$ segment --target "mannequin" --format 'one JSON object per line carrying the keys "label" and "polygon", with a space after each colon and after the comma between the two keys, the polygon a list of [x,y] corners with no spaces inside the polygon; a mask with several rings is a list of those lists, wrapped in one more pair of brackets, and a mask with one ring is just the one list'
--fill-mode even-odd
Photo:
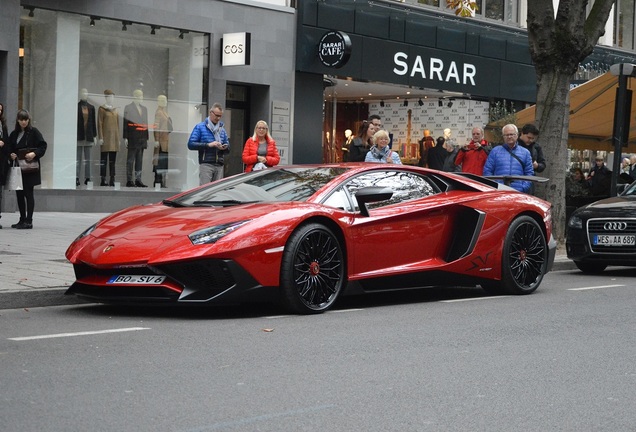
{"label": "mannequin", "polygon": [[149,137],[148,128],[148,119],[147,108],[141,104],[143,101],[143,94],[142,90],[138,89],[133,92],[133,102],[126,106],[124,110],[124,119],[123,136],[127,151],[127,159],[126,163],[127,175],[126,187],[147,187],[141,180],[142,174],[143,152],[147,147]]}
{"label": "mannequin", "polygon": [[349,157],[349,148],[351,143],[353,139],[352,131],[350,129],[346,129],[344,133],[345,135],[345,142],[343,146],[342,147],[342,159],[344,162],[348,162]]}
{"label": "mannequin", "polygon": [[435,141],[431,134],[429,129],[425,129],[423,132],[423,137],[418,141],[419,149],[419,153],[420,157],[417,165],[423,167],[427,166],[427,158],[428,152],[431,148],[435,146]]}
{"label": "mannequin", "polygon": [[94,106],[88,102],[88,89],[82,88],[79,93],[77,128],[77,145],[76,168],[76,186],[80,186],[80,171],[83,159],[84,163],[84,174],[85,178],[84,185],[89,183],[91,176],[91,152],[92,148],[96,143],[95,137],[97,136],[95,116],[96,114]]}
{"label": "mannequin", "polygon": [[154,136],[155,142],[153,160],[153,171],[155,175],[154,184],[159,183],[164,189],[166,186],[166,178],[168,166],[169,136],[173,129],[172,122],[167,109],[167,97],[164,95],[159,95],[157,99],[158,106],[155,113],[154,128]]}
{"label": "mannequin", "polygon": [[[100,186],[114,186],[115,176],[115,168],[116,156],[119,149],[119,115],[117,109],[113,106],[114,94],[112,90],[108,89],[104,91],[105,103],[99,107],[98,114],[98,135],[101,154],[100,161],[100,171],[101,181]],[[106,183],[106,173],[107,165],[109,169],[110,182]]]}

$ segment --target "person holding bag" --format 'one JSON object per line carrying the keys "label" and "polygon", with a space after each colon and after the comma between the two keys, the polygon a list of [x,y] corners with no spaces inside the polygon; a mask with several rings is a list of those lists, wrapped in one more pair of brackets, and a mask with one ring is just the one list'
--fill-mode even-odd
{"label": "person holding bag", "polygon": [[280,156],[277,149],[275,141],[268,132],[268,126],[265,121],[259,120],[256,124],[253,136],[247,139],[242,155],[242,160],[245,165],[245,172],[272,167],[279,164],[280,160]]}
{"label": "person holding bag", "polygon": [[[0,102],[0,211],[1,209],[3,191],[3,187],[6,183],[7,176],[8,172],[8,144],[7,144],[9,136],[5,118],[4,105]],[[2,225],[0,225],[0,229],[2,229]]]}
{"label": "person holding bag", "polygon": [[9,156],[12,161],[23,159],[27,165],[37,163],[37,169],[25,170],[21,164],[23,185],[23,190],[16,190],[16,194],[20,215],[20,219],[18,223],[12,225],[12,228],[21,229],[32,229],[33,225],[32,221],[34,209],[34,187],[41,184],[40,164],[40,160],[44,155],[47,148],[47,144],[39,130],[35,128],[31,125],[31,117],[28,111],[22,109],[18,111],[15,127],[9,138]]}

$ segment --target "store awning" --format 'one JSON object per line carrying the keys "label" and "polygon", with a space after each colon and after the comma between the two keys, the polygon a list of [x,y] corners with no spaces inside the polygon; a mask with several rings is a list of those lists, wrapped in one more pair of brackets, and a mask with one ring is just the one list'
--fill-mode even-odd
{"label": "store awning", "polygon": [[[598,150],[613,151],[613,143],[612,139],[613,131],[616,91],[618,84],[618,77],[608,72],[600,76],[576,87],[570,91],[570,118],[568,146],[573,149],[588,150]],[[633,94],[630,118],[629,148],[624,148],[623,152],[636,154],[636,95]],[[535,105],[534,105],[516,113],[516,124],[520,127],[527,123],[535,122]],[[628,77],[628,88],[631,88],[632,79]]]}

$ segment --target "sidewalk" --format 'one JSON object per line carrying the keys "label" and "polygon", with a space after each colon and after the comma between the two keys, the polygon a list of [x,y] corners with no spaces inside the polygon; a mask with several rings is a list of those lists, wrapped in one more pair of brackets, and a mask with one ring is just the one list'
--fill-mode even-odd
{"label": "sidewalk", "polygon": [[64,256],[66,249],[75,238],[85,229],[106,215],[102,213],[37,212],[37,206],[33,221],[34,228],[30,230],[11,229],[11,225],[18,222],[19,213],[3,213],[0,222],[3,228],[0,232],[0,309],[17,308],[82,303],[73,296],[63,296],[64,291],[74,282],[74,274],[72,266]]}
{"label": "sidewalk", "polygon": [[[35,212],[33,230],[17,230],[9,227],[20,219],[18,213],[3,213],[0,222],[4,228],[0,230],[0,309],[22,308],[83,303],[74,296],[63,296],[64,292],[75,281],[72,267],[65,257],[65,251],[72,241],[84,230],[108,214],[102,213]],[[575,269],[575,265],[562,253],[558,253],[553,267],[553,271]]]}

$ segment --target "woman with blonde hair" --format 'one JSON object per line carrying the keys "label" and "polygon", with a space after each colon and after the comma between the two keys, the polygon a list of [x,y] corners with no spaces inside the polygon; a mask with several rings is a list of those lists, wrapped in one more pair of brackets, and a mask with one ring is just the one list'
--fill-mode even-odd
{"label": "woman with blonde hair", "polygon": [[269,135],[267,122],[260,120],[256,124],[253,136],[247,139],[245,143],[242,155],[242,160],[245,165],[245,172],[250,172],[257,169],[262,169],[275,166],[280,162],[280,156],[277,149],[275,140]]}
{"label": "woman with blonde hair", "polygon": [[374,133],[372,140],[374,145],[370,149],[365,158],[365,162],[386,163],[402,164],[401,160],[397,152],[391,150],[388,146],[390,139],[389,134],[384,130],[379,130]]}

